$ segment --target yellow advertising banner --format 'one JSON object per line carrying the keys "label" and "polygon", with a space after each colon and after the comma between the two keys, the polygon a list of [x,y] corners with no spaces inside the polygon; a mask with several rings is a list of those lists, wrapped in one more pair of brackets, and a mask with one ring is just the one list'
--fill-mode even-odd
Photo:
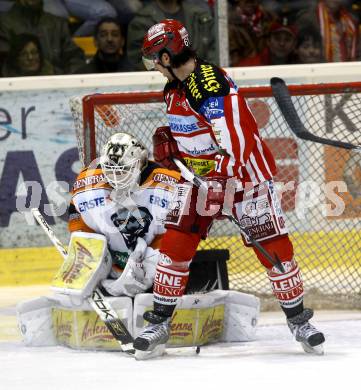
{"label": "yellow advertising banner", "polygon": [[[59,344],[73,348],[86,349],[111,350],[120,350],[119,345],[107,328],[95,312],[89,311],[75,311],[59,308],[53,308],[52,315],[54,334]],[[180,309],[176,310],[172,318],[171,331],[171,336],[168,344],[172,346],[186,346],[201,345],[219,340],[223,333],[224,317],[224,304],[209,308],[193,309]]]}
{"label": "yellow advertising banner", "polygon": [[62,309],[53,309],[52,314],[54,332],[59,344],[75,348],[110,350],[120,350],[119,345],[102,321],[101,321],[96,313],[91,311],[73,311]]}
{"label": "yellow advertising banner", "polygon": [[171,328],[171,334],[169,342],[170,345],[185,345],[189,346],[194,345],[201,345],[219,340],[223,332],[224,320],[224,305],[220,305],[209,308],[189,309],[177,309],[172,317]]}

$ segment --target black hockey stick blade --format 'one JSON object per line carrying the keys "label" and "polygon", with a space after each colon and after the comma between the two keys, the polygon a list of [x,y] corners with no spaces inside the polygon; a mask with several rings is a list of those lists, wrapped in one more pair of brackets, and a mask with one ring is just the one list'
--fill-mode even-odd
{"label": "black hockey stick blade", "polygon": [[361,153],[361,146],[351,144],[346,142],[331,140],[314,135],[307,130],[303,124],[296,110],[291,98],[289,91],[285,82],[282,78],[274,77],[270,81],[273,95],[280,110],[291,130],[298,138],[318,143],[355,151]]}

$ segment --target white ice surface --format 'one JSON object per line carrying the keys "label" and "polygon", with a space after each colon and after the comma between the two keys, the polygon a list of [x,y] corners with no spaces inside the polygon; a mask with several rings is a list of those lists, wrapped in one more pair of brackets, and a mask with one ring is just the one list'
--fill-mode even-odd
{"label": "white ice surface", "polygon": [[[95,352],[71,350],[63,347],[33,348],[24,347],[19,340],[0,340],[0,390],[90,390],[155,389],[159,390],[188,389],[233,389],[241,390],[262,389],[267,390],[356,389],[361,389],[361,312],[317,312],[313,321],[326,335],[325,354],[321,356],[306,355],[299,345],[292,339],[281,313],[262,313],[256,341],[247,343],[221,344],[203,347],[198,356],[192,348],[180,349],[170,349],[165,357],[149,361],[137,361],[118,352]],[[3,335],[10,312],[3,308],[0,312],[0,321],[3,321]],[[7,329],[9,335],[13,329]]]}

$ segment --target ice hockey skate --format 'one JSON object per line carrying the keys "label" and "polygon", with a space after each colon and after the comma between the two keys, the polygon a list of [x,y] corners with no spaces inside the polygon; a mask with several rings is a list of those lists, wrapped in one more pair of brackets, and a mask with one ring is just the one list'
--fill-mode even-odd
{"label": "ice hockey skate", "polygon": [[143,318],[150,323],[144,329],[139,336],[134,340],[135,358],[138,360],[144,360],[156,357],[163,356],[165,349],[165,345],[168,340],[170,336],[170,317],[165,317],[158,315],[152,311],[144,312]]}
{"label": "ice hockey skate", "polygon": [[305,352],[313,354],[322,355],[324,352],[323,348],[323,344],[325,340],[324,334],[316,329],[316,328],[307,321],[313,317],[313,309],[304,309],[301,313],[287,320],[288,325],[290,329],[296,340],[296,341],[300,342]]}

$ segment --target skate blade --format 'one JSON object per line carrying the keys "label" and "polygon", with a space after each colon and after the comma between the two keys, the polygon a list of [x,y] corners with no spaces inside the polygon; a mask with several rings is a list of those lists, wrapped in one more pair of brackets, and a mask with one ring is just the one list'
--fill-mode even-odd
{"label": "skate blade", "polygon": [[162,356],[165,352],[165,344],[162,344],[157,346],[151,351],[147,351],[135,350],[135,359],[138,360],[146,360],[156,358]]}
{"label": "skate blade", "polygon": [[302,346],[304,351],[307,353],[317,355],[323,355],[324,353],[324,351],[323,344],[322,344],[312,347],[304,343],[301,343]]}

